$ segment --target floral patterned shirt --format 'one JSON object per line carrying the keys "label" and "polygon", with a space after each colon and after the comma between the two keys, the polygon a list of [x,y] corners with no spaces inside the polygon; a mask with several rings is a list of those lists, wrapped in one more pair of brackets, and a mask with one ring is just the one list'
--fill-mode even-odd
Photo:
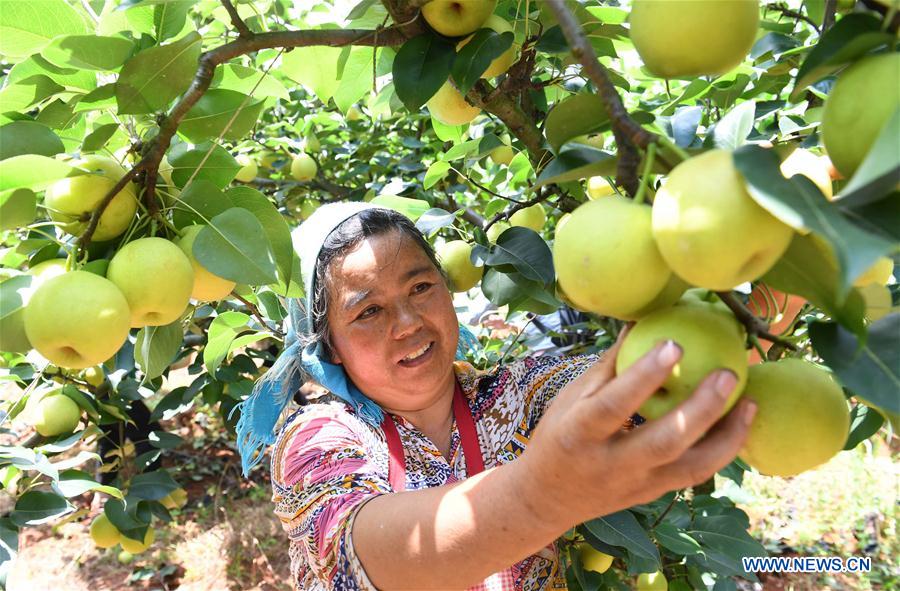
{"label": "floral patterned shirt", "polygon": [[[376,496],[393,492],[388,479],[388,450],[384,434],[359,420],[345,403],[339,401],[314,403],[302,407],[285,422],[272,452],[272,476],[274,509],[289,537],[292,579],[298,590],[375,590],[353,549],[351,533],[354,518],[364,502]],[[587,355],[571,357],[533,357],[483,373],[464,362],[455,362],[454,369],[474,419],[486,469],[512,462],[523,452],[540,418],[561,388],[595,363],[598,356]],[[439,486],[465,479],[467,472],[458,431],[454,421],[449,457],[445,458],[424,434],[402,417],[394,417],[405,450],[407,491]],[[515,564],[515,591],[531,591],[566,588],[564,573],[560,572],[557,548],[553,544]]]}

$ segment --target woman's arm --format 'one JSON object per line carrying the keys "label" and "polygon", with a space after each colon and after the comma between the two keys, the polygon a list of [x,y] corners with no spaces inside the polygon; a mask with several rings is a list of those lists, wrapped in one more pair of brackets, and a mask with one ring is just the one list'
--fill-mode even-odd
{"label": "woman's arm", "polygon": [[492,469],[461,482],[430,489],[384,495],[367,502],[358,512],[352,531],[353,547],[371,582],[379,589],[464,589],[536,552],[574,524],[653,500],[668,491],[704,481],[734,458],[746,436],[755,408],[742,402],[723,418],[724,405],[737,380],[729,370],[713,371],[691,397],[668,414],[631,432],[620,432],[621,423],[661,386],[682,354],[673,342],[657,346],[623,374],[615,376],[615,346],[600,361],[561,391],[540,421],[524,453],[510,464]]}
{"label": "woman's arm", "polygon": [[364,504],[357,514],[352,531],[353,546],[371,582],[379,589],[417,589],[466,589],[536,552],[554,540],[567,529],[563,510],[539,515],[535,509],[546,504],[531,484],[523,463],[516,460],[509,464],[489,469],[463,481],[438,487],[379,496]]}

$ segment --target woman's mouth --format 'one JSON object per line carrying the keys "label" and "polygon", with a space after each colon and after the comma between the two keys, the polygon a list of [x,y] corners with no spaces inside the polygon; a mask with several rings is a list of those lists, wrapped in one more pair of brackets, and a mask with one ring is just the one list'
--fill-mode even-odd
{"label": "woman's mouth", "polygon": [[419,349],[409,354],[398,362],[402,367],[415,367],[424,363],[430,358],[433,352],[434,343],[433,341],[428,343]]}

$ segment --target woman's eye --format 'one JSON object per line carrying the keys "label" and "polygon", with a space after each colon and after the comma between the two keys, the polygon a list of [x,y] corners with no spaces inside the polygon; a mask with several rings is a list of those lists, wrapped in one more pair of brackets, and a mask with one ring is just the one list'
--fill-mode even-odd
{"label": "woman's eye", "polygon": [[358,317],[359,319],[363,319],[371,316],[375,314],[378,310],[378,306],[369,306],[362,311]]}
{"label": "woman's eye", "polygon": [[415,285],[414,290],[415,293],[421,293],[426,291],[430,288],[432,284],[423,282]]}

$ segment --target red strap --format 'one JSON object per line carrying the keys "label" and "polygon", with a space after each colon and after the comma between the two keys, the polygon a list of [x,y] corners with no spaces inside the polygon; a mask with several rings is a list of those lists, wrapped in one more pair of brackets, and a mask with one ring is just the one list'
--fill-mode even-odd
{"label": "red strap", "polygon": [[[484,463],[472,413],[466,401],[458,380],[455,385],[453,408],[454,415],[459,432],[469,477],[484,471]],[[389,456],[389,480],[393,491],[402,491],[406,489],[405,470],[405,456],[399,434],[393,419],[389,414],[385,413],[381,425],[387,441]]]}

